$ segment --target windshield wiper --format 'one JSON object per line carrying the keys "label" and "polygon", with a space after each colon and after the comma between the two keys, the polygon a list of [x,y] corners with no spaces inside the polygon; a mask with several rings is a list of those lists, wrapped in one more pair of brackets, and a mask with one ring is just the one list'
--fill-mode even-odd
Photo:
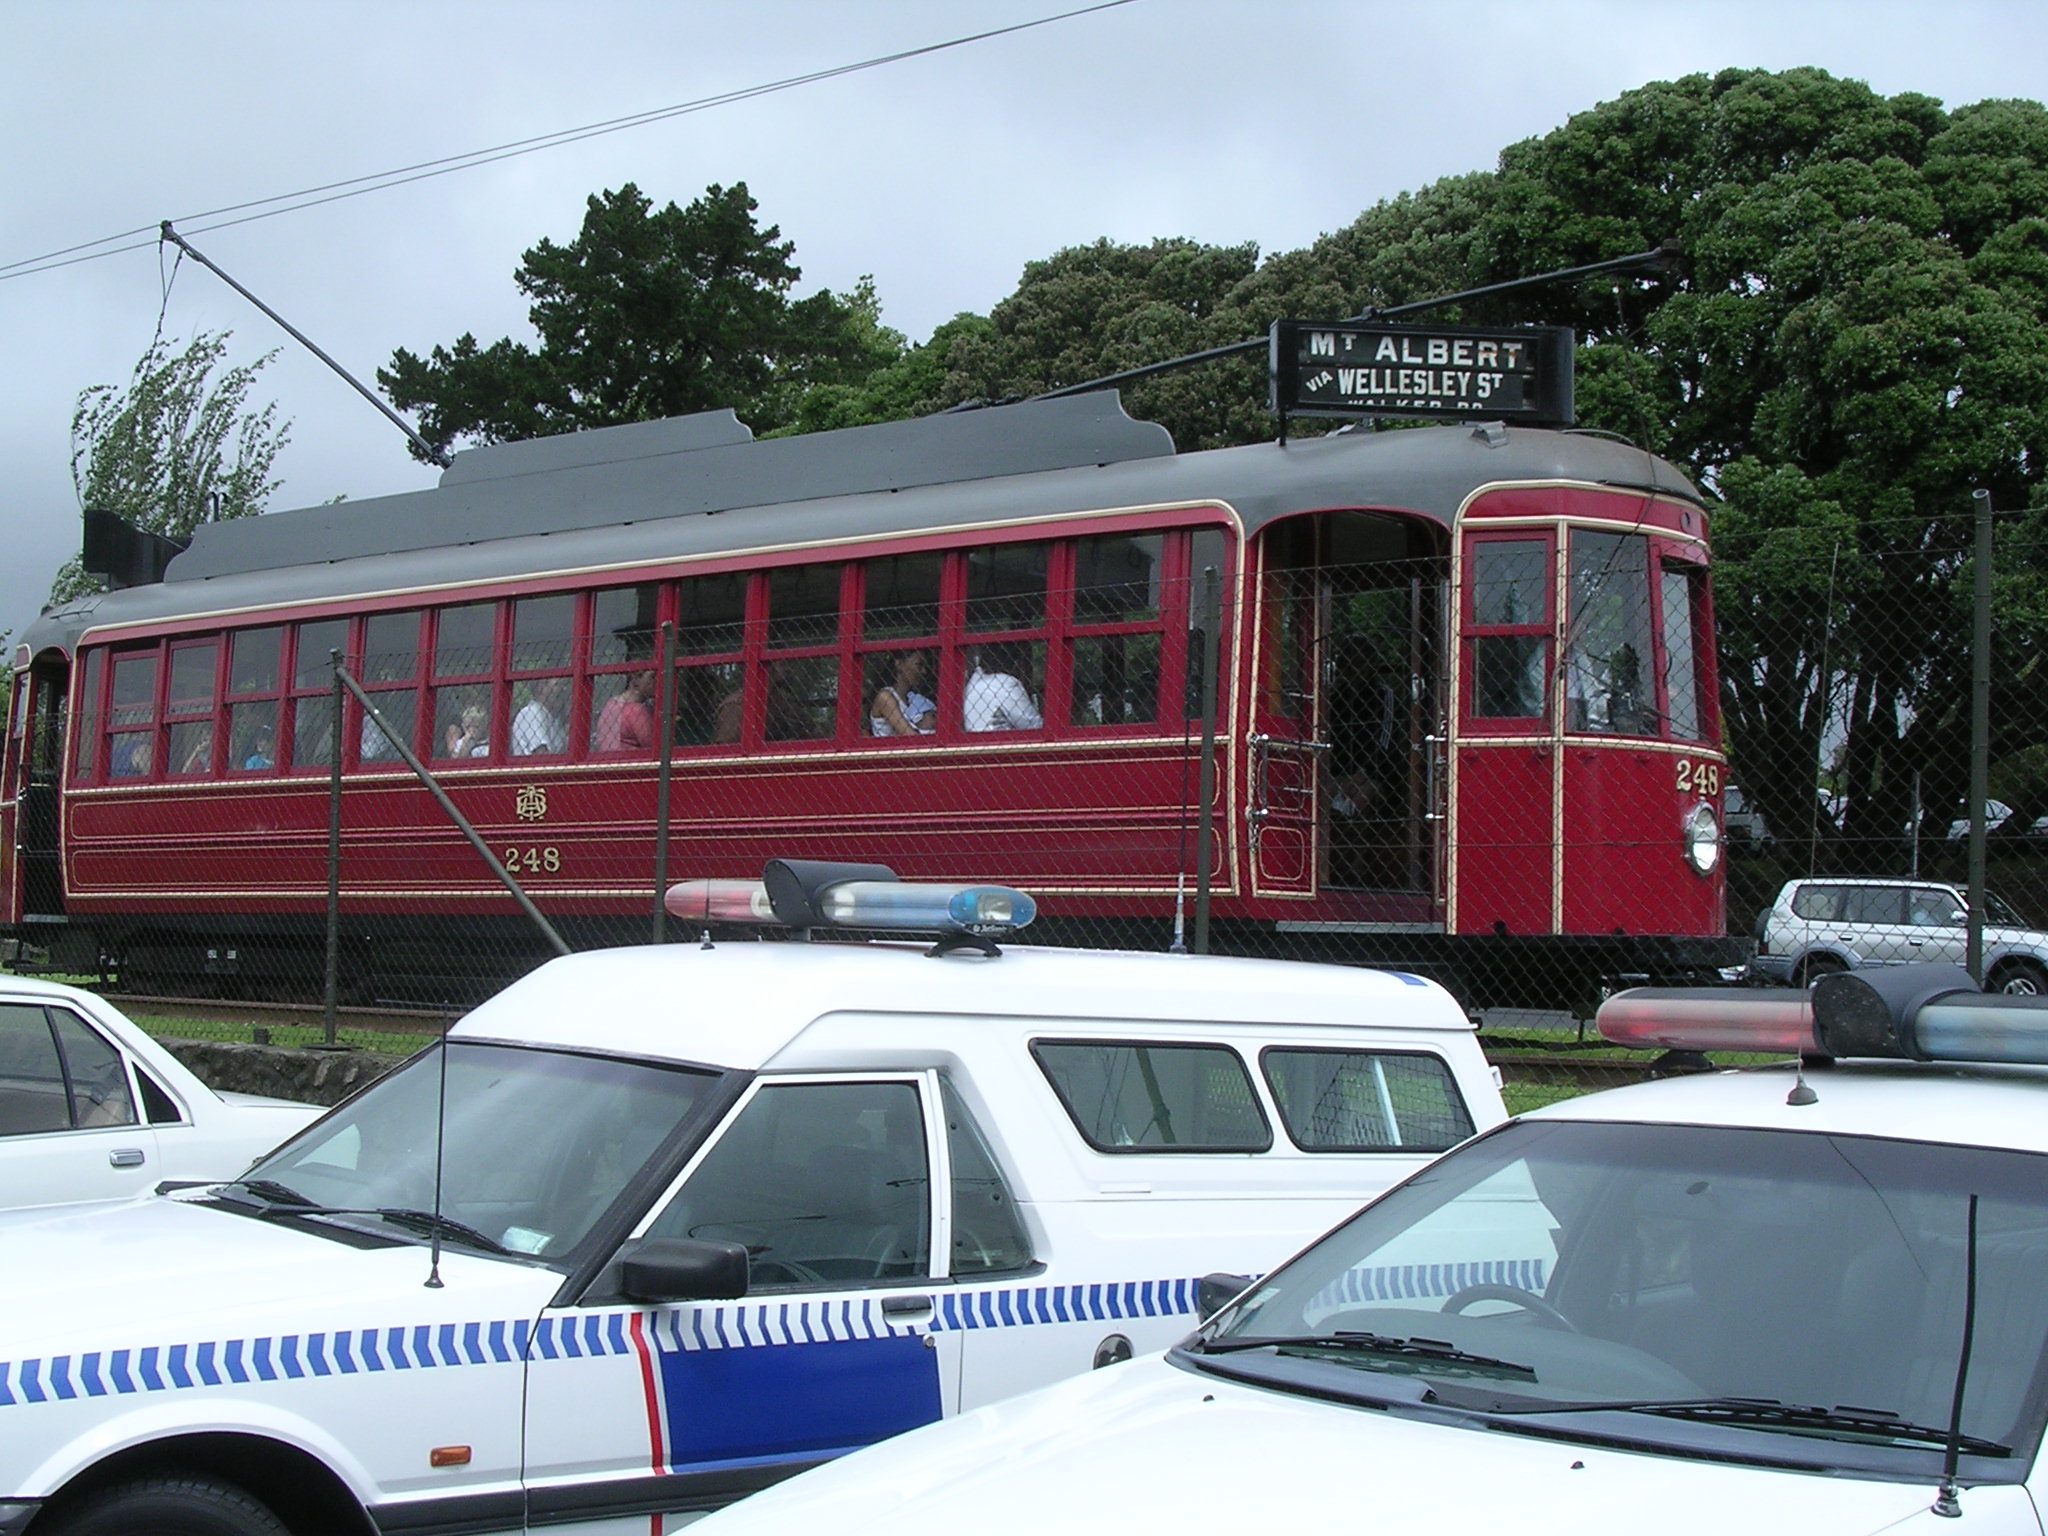
{"label": "windshield wiper", "polygon": [[357,1214],[374,1214],[394,1225],[429,1234],[437,1233],[497,1255],[516,1256],[513,1252],[478,1229],[445,1214],[409,1208],[380,1208]]}
{"label": "windshield wiper", "polygon": [[217,1187],[248,1191],[267,1203],[248,1208],[262,1218],[313,1218],[337,1216],[375,1216],[394,1226],[429,1235],[438,1234],[500,1256],[520,1256],[480,1230],[445,1214],[409,1208],[381,1207],[338,1207],[322,1205],[284,1184],[269,1179],[243,1179]]}
{"label": "windshield wiper", "polygon": [[1199,1341],[1192,1347],[1199,1354],[1227,1354],[1259,1349],[1316,1349],[1366,1354],[1381,1358],[1493,1372],[1535,1380],[1536,1372],[1527,1365],[1464,1351],[1447,1342],[1419,1337],[1405,1338],[1378,1335],[1370,1332],[1340,1330],[1331,1334],[1280,1336],[1238,1336]]}
{"label": "windshield wiper", "polygon": [[[1788,1403],[1766,1398],[1723,1397],[1691,1400],[1636,1400],[1559,1403],[1528,1407],[1496,1405],[1493,1411],[1520,1416],[1582,1412],[1621,1411],[1743,1426],[1824,1430],[1946,1445],[1950,1437],[1948,1428],[1923,1425],[1901,1419],[1887,1411],[1842,1405],[1832,1408]],[[1959,1448],[1972,1454],[1998,1457],[2012,1454],[2009,1445],[1966,1435],[1958,1437]]]}

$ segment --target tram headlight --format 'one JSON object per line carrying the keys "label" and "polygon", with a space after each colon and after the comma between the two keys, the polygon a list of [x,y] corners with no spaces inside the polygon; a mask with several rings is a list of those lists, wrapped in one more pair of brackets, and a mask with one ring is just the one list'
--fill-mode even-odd
{"label": "tram headlight", "polygon": [[1682,824],[1685,858],[1698,875],[1705,876],[1711,874],[1721,861],[1722,835],[1718,819],[1711,805],[1703,802],[1686,815]]}

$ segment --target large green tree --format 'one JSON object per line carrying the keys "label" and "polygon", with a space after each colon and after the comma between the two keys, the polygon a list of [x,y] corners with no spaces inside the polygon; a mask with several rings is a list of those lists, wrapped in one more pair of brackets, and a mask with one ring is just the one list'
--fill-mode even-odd
{"label": "large green tree", "polygon": [[[270,351],[248,364],[227,364],[229,333],[201,333],[181,349],[158,337],[136,365],[126,386],[91,385],[77,399],[70,431],[72,478],[81,507],[111,511],[136,526],[177,538],[187,537],[204,521],[257,515],[281,482],[272,475],[275,458],[289,440],[289,422],[279,422],[275,401],[253,408],[248,400],[260,372],[276,354]],[[58,601],[93,589],[97,583],[73,557],[59,570],[50,597]]]}
{"label": "large green tree", "polygon": [[468,333],[424,358],[401,348],[377,377],[397,406],[419,411],[421,436],[444,451],[463,438],[484,444],[730,407],[759,432],[790,425],[807,391],[855,384],[895,361],[904,350],[903,337],[881,325],[871,284],[864,280],[850,296],[823,290],[796,300],[790,294],[802,274],[777,226],[756,224],[757,205],[744,184],[711,187],[686,207],[659,207],[631,183],[589,198],[580,232],[564,245],[545,238],[525,253],[513,280],[528,298],[538,346],[504,339],[483,347]]}

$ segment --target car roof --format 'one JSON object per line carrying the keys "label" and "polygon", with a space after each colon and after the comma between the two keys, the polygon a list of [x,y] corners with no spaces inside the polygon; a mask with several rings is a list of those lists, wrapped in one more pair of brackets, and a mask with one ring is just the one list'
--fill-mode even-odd
{"label": "car roof", "polygon": [[1804,1069],[1804,1080],[1815,1094],[1813,1103],[1792,1105],[1787,1097],[1798,1080],[1793,1063],[1692,1074],[1581,1096],[1531,1111],[1524,1119],[1696,1125],[1859,1136],[2048,1153],[2048,1068],[2006,1065],[1857,1060]]}
{"label": "car roof", "polygon": [[76,1004],[109,1006],[95,994],[80,988],[31,976],[7,973],[0,975],[0,993],[17,997],[33,997],[53,1001],[61,1000]]}
{"label": "car roof", "polygon": [[1058,949],[1012,944],[996,959],[965,953],[930,959],[923,944],[739,941],[707,947],[679,944],[585,952],[549,961],[474,1010],[449,1031],[455,1039],[490,1039],[646,1056],[741,1070],[760,1070],[821,1016],[848,1014],[1220,1024],[1289,1023],[1469,1035],[1475,1027],[1445,990],[1431,982],[1402,973],[1289,961]]}
{"label": "car roof", "polygon": [[1931,886],[1953,889],[1954,882],[1930,876],[1863,877],[1816,875],[1787,880],[1786,888],[1809,884],[1865,886]]}

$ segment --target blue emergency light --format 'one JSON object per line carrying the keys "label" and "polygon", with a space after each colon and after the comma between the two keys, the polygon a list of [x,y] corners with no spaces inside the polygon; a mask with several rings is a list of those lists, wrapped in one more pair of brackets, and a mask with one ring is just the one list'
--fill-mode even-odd
{"label": "blue emergency light", "polygon": [[989,939],[1014,933],[1029,925],[1036,916],[1036,901],[1024,892],[1000,885],[902,882],[886,866],[777,859],[768,864],[760,881],[725,879],[686,881],[670,887],[663,900],[667,912],[686,921],[781,926],[799,930],[826,927],[921,933]]}

